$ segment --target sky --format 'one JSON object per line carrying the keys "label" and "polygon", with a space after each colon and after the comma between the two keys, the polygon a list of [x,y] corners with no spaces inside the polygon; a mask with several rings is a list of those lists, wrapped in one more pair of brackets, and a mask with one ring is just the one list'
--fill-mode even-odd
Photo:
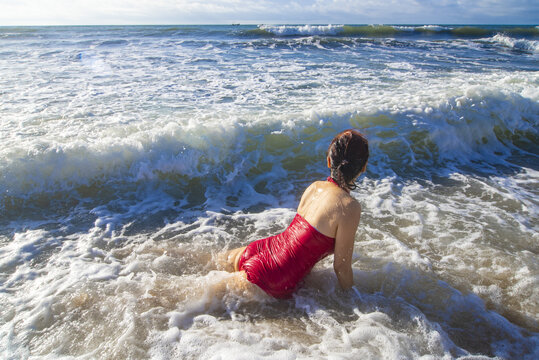
{"label": "sky", "polygon": [[250,24],[496,24],[539,24],[539,0],[313,0],[309,1],[301,0],[0,0],[0,25],[93,25],[112,24],[116,25],[135,24],[229,24],[233,23]]}

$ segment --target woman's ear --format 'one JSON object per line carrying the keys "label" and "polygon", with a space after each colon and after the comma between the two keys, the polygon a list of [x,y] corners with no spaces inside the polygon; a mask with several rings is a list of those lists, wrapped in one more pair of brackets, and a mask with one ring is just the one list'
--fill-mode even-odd
{"label": "woman's ear", "polygon": [[331,168],[331,161],[329,156],[327,156],[327,164],[328,168]]}

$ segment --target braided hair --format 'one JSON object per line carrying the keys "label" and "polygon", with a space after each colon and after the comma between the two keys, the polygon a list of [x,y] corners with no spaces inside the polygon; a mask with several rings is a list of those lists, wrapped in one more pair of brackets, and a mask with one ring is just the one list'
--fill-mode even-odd
{"label": "braided hair", "polygon": [[362,170],[367,162],[369,156],[368,141],[360,132],[354,129],[348,129],[336,135],[330,144],[328,150],[328,154],[331,164],[331,176],[341,188],[348,191],[356,189],[357,185],[353,181]]}

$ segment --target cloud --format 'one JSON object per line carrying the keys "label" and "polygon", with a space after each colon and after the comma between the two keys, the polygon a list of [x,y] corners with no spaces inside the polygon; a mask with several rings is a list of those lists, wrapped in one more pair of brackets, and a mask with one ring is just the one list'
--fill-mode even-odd
{"label": "cloud", "polygon": [[300,0],[204,0],[92,0],[0,0],[0,24],[6,25],[15,24],[164,24],[219,23],[239,22],[244,23],[420,23],[424,24],[441,23],[535,23],[539,17],[539,3],[535,0],[378,0],[316,0],[312,1]]}

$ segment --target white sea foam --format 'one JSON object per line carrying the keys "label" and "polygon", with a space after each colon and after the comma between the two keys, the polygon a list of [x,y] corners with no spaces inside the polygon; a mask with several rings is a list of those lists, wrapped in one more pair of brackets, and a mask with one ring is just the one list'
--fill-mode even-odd
{"label": "white sea foam", "polygon": [[[447,284],[438,282],[430,269],[409,269],[418,262],[409,254],[398,252],[386,242],[360,242],[359,267],[368,267],[373,260],[385,263],[377,252],[368,248],[374,246],[402,264],[389,263],[374,271],[357,270],[354,275],[364,296],[355,315],[337,315],[354,304],[326,287],[336,281],[330,269],[325,263],[307,279],[305,288],[294,298],[293,312],[300,320],[290,323],[283,329],[278,321],[274,324],[270,315],[283,311],[278,302],[259,292],[247,293],[230,282],[234,276],[220,271],[207,272],[200,260],[210,261],[216,240],[203,241],[210,234],[233,238],[220,228],[228,222],[215,221],[224,215],[215,213],[214,220],[199,219],[212,230],[195,225],[194,231],[181,231],[189,224],[173,223],[151,236],[157,240],[164,235],[178,233],[174,239],[157,241],[134,237],[122,248],[108,252],[95,247],[106,233],[96,228],[90,235],[80,235],[58,240],[63,243],[62,250],[48,261],[41,276],[27,278],[23,281],[14,273],[6,283],[5,289],[20,286],[33,289],[29,296],[9,305],[5,311],[17,311],[12,323],[25,319],[24,327],[17,330],[19,335],[39,329],[56,332],[62,339],[34,343],[35,348],[44,351],[61,351],[63,343],[74,341],[66,316],[77,326],[95,329],[90,336],[96,342],[107,341],[109,345],[99,351],[102,356],[149,354],[154,357],[166,357],[171,354],[183,357],[233,356],[249,350],[250,356],[265,358],[294,358],[300,353],[307,357],[336,356],[351,358],[358,356],[378,356],[388,358],[432,356],[444,358],[468,354],[459,346],[479,346],[463,343],[455,344],[440,325],[463,326],[449,320],[470,313],[485,319],[481,326],[503,329],[499,336],[518,336],[515,326],[485,310],[480,299],[462,294]],[[274,219],[279,212],[272,211],[248,216],[240,213],[231,216],[229,221],[248,220],[261,234],[252,233],[252,237],[263,236],[275,223]],[[165,330],[140,328],[137,324],[149,322],[164,322]],[[6,336],[2,345],[13,356],[19,347]],[[252,310],[269,316],[267,320],[247,321]],[[117,310],[105,320],[93,309],[98,304],[104,311]],[[77,351],[89,355],[93,353],[91,342]],[[518,350],[510,344],[501,354],[502,358]],[[281,218],[284,226],[294,212],[286,210]],[[189,237],[195,241],[188,246],[177,246]],[[117,324],[124,324],[122,332],[112,333]],[[366,206],[364,211],[367,215],[379,206]],[[121,239],[123,231],[117,231],[110,236]],[[6,335],[10,328],[6,323],[0,330]],[[164,318],[159,306],[169,309]],[[36,238],[48,237],[42,231]],[[24,267],[31,266],[32,261],[26,261]],[[295,337],[303,333],[301,342]],[[330,304],[324,294],[330,294]],[[522,344],[525,340],[520,338],[517,343]],[[120,260],[123,253],[129,256]]]}
{"label": "white sea foam", "polygon": [[412,32],[419,30],[425,30],[438,32],[450,30],[453,28],[444,26],[438,25],[423,25],[421,26],[392,26],[396,29],[401,31]]}
{"label": "white sea foam", "polygon": [[339,33],[343,29],[343,25],[333,25],[302,25],[298,26],[294,25],[282,25],[278,26],[272,25],[260,25],[259,28],[274,34],[283,36],[300,35],[335,35]]}
{"label": "white sea foam", "polygon": [[434,31],[436,31],[451,30],[452,28],[450,27],[438,25],[424,25],[418,28],[423,29]]}
{"label": "white sea foam", "polygon": [[[249,135],[255,133],[262,140],[272,138],[262,134],[284,124],[286,132],[272,137],[292,140],[295,133],[321,120],[330,121],[336,130],[352,121],[356,127],[372,127],[379,117],[372,112],[378,112],[383,117],[402,124],[398,137],[380,139],[377,134],[392,131],[395,125],[373,127],[367,131],[373,145],[385,151],[385,145],[395,141],[404,142],[415,147],[421,144],[409,137],[416,131],[426,131],[441,158],[447,157],[468,160],[490,153],[508,154],[512,148],[505,142],[500,142],[495,131],[498,127],[513,134],[517,132],[535,132],[537,125],[537,91],[530,89],[526,83],[533,84],[533,79],[528,77],[523,84],[518,77],[491,76],[489,84],[468,86],[457,93],[456,87],[464,83],[462,78],[454,78],[454,88],[447,89],[444,82],[434,84],[426,91],[420,88],[421,82],[410,79],[405,87],[392,89],[392,97],[386,92],[368,95],[366,90],[360,89],[358,95],[362,102],[361,106],[343,103],[339,114],[328,111],[336,101],[321,94],[322,100],[302,122],[295,120],[296,114],[272,115],[268,125],[259,125],[259,120],[253,117],[250,125],[236,122],[237,117],[217,117],[214,121],[205,118],[191,119],[187,125],[166,117],[155,121],[151,127],[144,123],[126,127],[121,120],[111,127],[100,129],[98,122],[95,128],[85,130],[101,133],[100,139],[90,140],[71,136],[79,129],[85,129],[78,122],[47,124],[43,127],[49,134],[36,139],[31,137],[22,138],[18,143],[10,140],[9,145],[0,149],[4,159],[0,164],[3,176],[0,180],[1,190],[14,196],[36,192],[60,190],[82,185],[89,185],[96,181],[153,180],[164,174],[176,174],[191,177],[207,175],[212,167],[244,151]],[[260,154],[252,153],[234,165],[236,169],[226,175],[230,180],[249,168]],[[406,63],[388,64],[391,68],[411,69],[412,65]],[[527,97],[500,89],[509,85]],[[412,119],[412,126],[400,121],[401,117]],[[409,156],[416,159],[418,155],[411,147]],[[449,98],[443,98],[451,93],[459,94]],[[311,151],[306,148],[301,151],[306,154]],[[58,135],[65,137],[59,142]]]}
{"label": "white sea foam", "polygon": [[502,34],[497,34],[488,40],[503,45],[512,49],[526,51],[534,53],[539,53],[539,41],[535,40],[527,39],[519,39]]}

